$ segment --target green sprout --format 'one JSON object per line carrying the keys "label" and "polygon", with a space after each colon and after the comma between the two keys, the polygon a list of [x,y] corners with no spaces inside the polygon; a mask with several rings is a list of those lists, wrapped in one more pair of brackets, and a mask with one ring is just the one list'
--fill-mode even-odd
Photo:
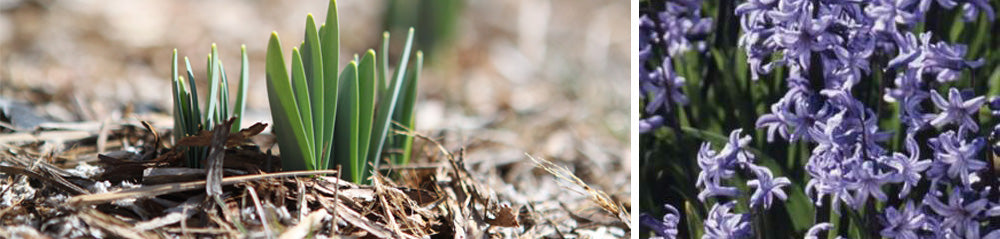
{"label": "green sprout", "polygon": [[[413,140],[409,137],[387,137],[393,119],[408,127],[413,127],[413,109],[416,98],[416,83],[422,63],[422,53],[416,52],[416,71],[407,72],[414,32],[411,27],[397,70],[387,82],[388,66],[387,55],[389,34],[384,32],[381,61],[376,60],[376,52],[370,48],[359,60],[357,54],[338,74],[339,40],[339,23],[335,1],[330,1],[327,18],[318,28],[311,13],[306,16],[305,42],[291,51],[291,72],[287,69],[277,32],[272,33],[267,49],[266,70],[268,97],[284,170],[316,170],[334,168],[338,165],[342,165],[344,178],[359,183],[364,181],[371,173],[366,169],[369,161],[378,166],[386,141],[392,140],[387,147],[405,152]],[[393,163],[405,163],[409,160],[407,152],[400,156],[393,156]]]}
{"label": "green sprout", "polygon": [[[182,76],[178,75],[177,52],[175,48],[172,55],[172,88],[174,107],[174,120],[175,130],[173,135],[176,143],[184,137],[196,135],[203,130],[211,130],[214,125],[233,117],[237,118],[232,126],[232,133],[240,130],[240,121],[244,112],[249,75],[248,63],[245,45],[241,47],[241,70],[235,105],[228,105],[229,91],[227,76],[222,61],[218,59],[218,53],[216,45],[212,44],[211,51],[207,58],[207,79],[210,79],[208,101],[203,114],[199,107],[198,93],[193,71],[189,59],[185,57],[187,80]],[[186,151],[189,167],[201,167],[200,163],[207,155],[207,147],[191,147]]]}

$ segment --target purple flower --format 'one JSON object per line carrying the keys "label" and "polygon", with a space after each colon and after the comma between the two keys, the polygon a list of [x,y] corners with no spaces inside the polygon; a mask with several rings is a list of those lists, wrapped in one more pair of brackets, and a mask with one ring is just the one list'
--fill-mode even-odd
{"label": "purple flower", "polygon": [[768,136],[768,142],[772,142],[776,133],[790,142],[801,140],[811,141],[812,138],[809,133],[809,129],[814,127],[815,123],[820,120],[829,117],[830,113],[829,109],[822,101],[818,95],[812,94],[807,90],[800,88],[791,88],[781,100],[771,106],[771,113],[759,117],[756,123],[756,128],[767,128]]}
{"label": "purple flower", "polygon": [[807,232],[804,238],[805,239],[818,239],[819,237],[817,234],[822,231],[829,230],[832,228],[832,224],[825,222],[821,223],[819,223],[811,227]]}
{"label": "purple flower", "polygon": [[987,144],[982,138],[975,138],[972,142],[968,142],[962,139],[962,134],[957,135],[952,131],[948,131],[935,138],[930,139],[929,143],[934,152],[935,161],[933,170],[928,173],[931,176],[941,177],[944,171],[948,177],[954,179],[959,178],[964,186],[968,186],[974,181],[978,181],[978,177],[975,172],[986,169],[987,163],[976,158],[977,153]]}
{"label": "purple flower", "polygon": [[948,204],[941,203],[937,196],[929,195],[924,198],[924,204],[928,205],[931,209],[943,218],[940,227],[954,230],[957,234],[966,238],[979,238],[979,222],[976,220],[979,215],[984,212],[988,201],[984,197],[968,203],[966,203],[959,188],[955,187],[948,197]]}
{"label": "purple flower", "polygon": [[962,5],[963,14],[963,18],[966,22],[970,22],[974,21],[977,16],[979,11],[981,11],[986,14],[987,20],[991,22],[995,19],[995,13],[993,9],[990,5],[986,0],[969,0]]}
{"label": "purple flower", "polygon": [[737,166],[735,160],[719,157],[717,153],[711,149],[710,143],[703,143],[697,156],[698,164],[702,171],[699,174],[696,182],[696,186],[705,188],[698,195],[699,199],[704,202],[708,197],[715,196],[736,196],[740,192],[734,187],[725,187],[720,185],[722,179],[728,179],[733,177]]}
{"label": "purple flower", "polygon": [[660,115],[655,115],[639,120],[639,127],[640,133],[647,133],[651,131],[664,125],[664,118]]}
{"label": "purple flower", "polygon": [[991,115],[994,117],[1000,117],[1000,97],[991,97],[988,102],[988,107],[991,111]]}
{"label": "purple flower", "polygon": [[733,214],[729,211],[734,207],[735,202],[729,202],[721,205],[717,204],[713,206],[709,213],[708,217],[704,224],[705,233],[702,238],[705,239],[725,239],[750,238],[753,234],[750,224],[750,214]]}
{"label": "purple flower", "polygon": [[848,177],[844,175],[844,171],[836,166],[829,166],[835,163],[830,160],[811,160],[806,166],[808,171],[813,178],[808,181],[805,189],[807,193],[817,206],[822,206],[822,198],[826,195],[830,195],[832,199],[834,211],[839,211],[840,205],[840,201],[849,205],[855,205],[854,199],[849,192],[857,188],[857,184],[853,183]]}
{"label": "purple flower", "polygon": [[974,121],[970,115],[977,113],[985,101],[983,96],[977,97],[967,100],[963,100],[962,94],[955,88],[950,88],[948,101],[935,91],[932,91],[931,98],[936,107],[942,110],[929,122],[933,125],[938,127],[950,123],[960,126],[960,130],[965,129],[975,132],[979,130],[978,124]]}
{"label": "purple flower", "polygon": [[728,142],[716,157],[730,161],[735,159],[737,163],[743,164],[752,163],[755,156],[746,150],[752,140],[751,136],[739,137],[743,129],[736,129],[730,133]]}
{"label": "purple flower", "polygon": [[984,62],[982,58],[975,61],[966,61],[964,57],[967,50],[966,46],[961,44],[949,45],[946,42],[930,43],[932,32],[921,33],[921,41],[920,56],[910,63],[910,67],[918,70],[918,75],[937,73],[936,79],[940,82],[949,82],[957,80],[962,70],[966,68],[979,68]]}
{"label": "purple flower", "polygon": [[661,239],[673,239],[677,238],[678,229],[677,226],[680,220],[678,210],[669,204],[665,204],[664,206],[667,211],[662,220],[658,220],[647,214],[640,214],[640,224],[645,227],[652,229]]}
{"label": "purple flower", "polygon": [[881,229],[880,236],[888,238],[919,239],[916,232],[924,225],[925,215],[914,208],[913,203],[908,200],[904,208],[901,210],[897,210],[893,207],[886,207],[885,212],[883,216],[885,228]]}
{"label": "purple flower", "polygon": [[885,173],[879,173],[875,167],[873,162],[867,161],[861,164],[860,170],[853,170],[854,175],[857,180],[857,189],[855,190],[854,201],[856,209],[864,205],[870,195],[880,201],[885,201],[888,199],[886,194],[881,190],[881,186],[888,183],[890,175]]}
{"label": "purple flower", "polygon": [[896,24],[911,25],[915,24],[921,16],[914,14],[916,0],[875,0],[864,9],[868,16],[874,19],[874,24],[871,30],[878,32],[893,33],[898,33]]}
{"label": "purple flower", "polygon": [[752,166],[751,168],[757,178],[747,182],[748,186],[756,189],[750,199],[750,203],[751,207],[763,205],[765,209],[769,208],[773,200],[772,197],[776,197],[782,200],[782,201],[787,200],[787,194],[780,188],[791,185],[790,179],[783,177],[773,178],[771,171],[768,168],[760,166]]}
{"label": "purple flower", "polygon": [[[824,50],[833,45],[840,45],[844,40],[839,36],[828,31],[827,28],[830,27],[834,20],[833,15],[827,15],[821,14],[814,20],[813,7],[812,1],[794,0],[796,1],[782,1],[779,5],[780,11],[775,11],[771,12],[771,16],[777,20],[793,22],[797,23],[778,28],[776,34],[772,37],[777,46],[784,48],[784,60],[791,62],[795,62],[797,66],[806,69],[810,69],[810,64],[812,52]],[[786,8],[780,6],[786,2],[802,2],[788,4]]]}
{"label": "purple flower", "polygon": [[906,135],[906,145],[907,151],[911,154],[907,156],[901,153],[895,153],[891,156],[884,156],[879,160],[884,162],[889,166],[896,170],[892,177],[892,181],[897,182],[902,182],[904,185],[899,195],[899,198],[905,198],[913,187],[918,184],[921,178],[921,173],[929,167],[932,161],[928,160],[919,160],[919,147],[913,135]]}

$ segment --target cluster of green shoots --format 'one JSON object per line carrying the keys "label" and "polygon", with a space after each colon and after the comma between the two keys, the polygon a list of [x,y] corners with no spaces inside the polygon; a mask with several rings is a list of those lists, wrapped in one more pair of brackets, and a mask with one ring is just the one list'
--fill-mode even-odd
{"label": "cluster of green shoots", "polygon": [[[335,168],[340,164],[343,178],[362,183],[370,176],[369,163],[378,168],[384,152],[393,164],[408,164],[413,138],[407,135],[390,136],[392,129],[413,129],[417,83],[423,59],[422,53],[417,51],[411,68],[410,60],[414,29],[409,30],[401,58],[394,73],[390,75],[388,60],[389,34],[384,32],[381,54],[369,48],[360,58],[356,55],[339,72],[339,27],[336,2],[331,0],[325,23],[317,26],[311,14],[306,17],[305,40],[291,51],[291,72],[288,71],[277,33],[272,33],[268,44],[266,58],[266,83],[274,130],[282,159],[282,169],[287,170],[318,170]],[[177,77],[176,50],[174,56],[174,76],[175,127],[177,139],[195,134],[229,118],[230,107],[223,103],[228,97],[226,76],[213,44],[208,66],[211,88],[208,107],[203,115],[199,112],[197,95],[189,63],[188,76],[192,82],[189,87],[182,77]],[[244,47],[241,79],[236,104],[232,115],[240,119],[244,106],[247,77],[247,60]],[[187,155],[191,166],[197,166],[206,154],[205,149],[191,149]],[[239,120],[233,126],[233,131],[239,131]]]}
{"label": "cluster of green shoots", "polygon": [[[207,105],[203,114],[199,107],[199,99],[194,74],[189,59],[185,57],[187,80],[178,74],[177,52],[175,48],[172,57],[172,89],[174,105],[174,120],[175,130],[173,135],[177,143],[181,138],[195,135],[204,130],[212,130],[213,126],[234,116],[237,120],[232,126],[232,133],[240,130],[240,120],[244,112],[249,75],[248,63],[245,46],[241,46],[241,69],[235,105],[228,105],[229,95],[228,79],[222,61],[218,59],[217,47],[214,43],[207,58],[207,74],[206,78],[210,80],[210,88]],[[186,153],[189,166],[200,167],[201,161],[207,157],[207,147],[190,147]]]}
{"label": "cluster of green shoots", "polygon": [[[282,167],[286,170],[306,170],[329,169],[341,164],[344,177],[355,182],[363,182],[370,172],[366,170],[369,162],[377,166],[381,157],[393,119],[412,126],[416,84],[423,55],[417,52],[416,71],[407,72],[414,30],[409,31],[401,59],[392,78],[387,81],[388,71],[387,51],[388,47],[388,34],[384,34],[381,62],[377,60],[375,51],[370,49],[359,60],[357,54],[338,74],[339,42],[339,25],[335,0],[330,2],[325,24],[317,26],[311,14],[306,17],[305,39],[301,46],[292,49],[290,74],[286,67],[277,33],[272,33],[267,49],[266,68],[267,88],[276,135],[282,155]],[[406,163],[404,159],[394,163]]]}

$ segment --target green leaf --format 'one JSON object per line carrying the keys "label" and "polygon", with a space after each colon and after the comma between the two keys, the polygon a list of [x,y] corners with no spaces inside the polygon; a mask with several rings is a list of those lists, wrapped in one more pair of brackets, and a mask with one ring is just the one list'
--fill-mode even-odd
{"label": "green leaf", "polygon": [[353,182],[359,183],[363,180],[364,160],[358,157],[358,141],[359,129],[358,125],[359,111],[359,102],[357,66],[355,62],[351,61],[343,71],[340,76],[340,88],[338,103],[338,108],[336,126],[334,138],[337,143],[333,145],[337,161],[342,165],[348,165],[347,178]]}
{"label": "green leaf", "polygon": [[[324,69],[324,87],[325,97],[324,102],[338,102],[338,85],[339,47],[340,43],[339,30],[339,20],[337,8],[335,0],[330,0],[329,3],[325,23],[322,27],[321,41],[320,46],[322,54]],[[320,150],[327,151],[318,157],[324,157],[324,162],[329,162],[332,154],[332,143],[337,109],[337,104],[331,103],[325,103],[323,127],[325,130]]]}
{"label": "green leaf", "polygon": [[[308,14],[306,21],[306,29],[302,52],[307,82],[311,91],[310,98],[311,102],[312,120],[314,125],[313,134],[315,144],[321,146],[326,144],[325,138],[327,131],[331,131],[334,129],[325,129],[325,115],[324,111],[326,107],[324,87],[324,61],[321,52],[320,40],[312,14]],[[314,154],[318,156],[318,165],[327,165],[328,157],[324,157],[323,147],[314,147]]]}
{"label": "green leaf", "polygon": [[219,122],[221,115],[219,115],[216,108],[218,103],[219,79],[218,54],[216,44],[212,43],[211,52],[208,56],[207,63],[208,74],[210,78],[210,82],[209,84],[210,88],[208,100],[208,107],[205,112],[205,115],[209,117],[205,124],[205,129],[208,130],[217,122]]}
{"label": "green leaf", "polygon": [[245,109],[246,101],[246,94],[248,90],[249,72],[249,68],[248,59],[246,51],[246,46],[242,44],[241,49],[241,71],[239,85],[237,91],[236,108],[235,106],[233,115],[238,118],[233,124],[232,132],[238,132],[241,128],[241,120],[243,120],[243,113]]}
{"label": "green leaf", "polygon": [[[373,50],[369,49],[362,58],[358,67],[359,97],[358,112],[359,110],[359,118],[358,130],[359,128],[358,145],[358,159],[367,161],[368,157],[369,144],[372,133],[372,127],[375,109],[376,85],[377,78],[376,67],[376,54]],[[364,165],[367,166],[366,162]]]}
{"label": "green leaf", "polygon": [[315,157],[308,146],[305,131],[291,87],[281,51],[280,41],[277,33],[273,31],[268,44],[266,61],[265,63],[269,104],[272,110],[272,119],[274,123],[274,131],[278,139],[279,149],[282,155],[282,166],[284,170],[316,170]]}
{"label": "green leaf", "polygon": [[228,102],[229,96],[228,81],[226,73],[223,62],[220,59],[217,63],[219,67],[219,74],[221,78],[220,85],[220,96],[218,100],[219,106],[217,110],[217,114],[220,115],[218,123],[220,123],[229,119],[229,113],[230,111]]}
{"label": "green leaf", "polygon": [[189,80],[190,104],[194,114],[191,117],[193,124],[189,126],[193,127],[190,132],[196,132],[202,129],[201,123],[203,123],[201,120],[202,117],[199,109],[200,105],[198,98],[198,93],[195,79],[194,75],[189,59],[185,56],[185,63]]}
{"label": "green leaf", "polygon": [[174,124],[174,128],[173,137],[175,142],[179,142],[182,137],[185,130],[183,119],[187,113],[182,111],[180,104],[182,102],[180,96],[181,95],[178,78],[177,53],[176,47],[173,51],[171,61],[171,86],[173,101]]}
{"label": "green leaf", "polygon": [[377,96],[381,96],[387,94],[388,88],[386,78],[389,74],[388,69],[388,58],[390,34],[387,30],[386,32],[383,32],[382,48],[380,54],[381,54],[380,58],[381,60],[379,65],[378,63],[378,82],[377,86],[378,91]]}
{"label": "green leaf", "polygon": [[[298,48],[293,48],[292,53],[292,61],[291,82],[294,95],[303,126],[306,139],[305,143],[315,156],[316,155],[314,149],[316,144],[314,140],[315,138],[314,125],[312,121],[312,109],[309,94],[309,90],[306,82],[304,68]],[[319,160],[314,162],[318,167]],[[317,167],[313,169],[320,169]]]}
{"label": "green leaf", "polygon": [[375,133],[371,143],[377,147],[369,150],[370,160],[374,162],[375,168],[378,168],[381,160],[381,152],[385,143],[386,137],[390,124],[390,117],[396,106],[396,103],[399,98],[403,80],[408,62],[414,34],[414,29],[410,27],[404,47],[398,69],[394,75],[394,79],[389,89],[391,93],[384,95],[380,97],[376,120],[374,122]]}
{"label": "green leaf", "polygon": [[[419,76],[422,68],[423,60],[423,53],[417,50],[415,68],[411,71],[407,72],[405,86],[401,96],[401,102],[394,113],[393,120],[401,124],[410,130],[414,130],[415,124],[413,115],[417,96],[417,89]],[[412,136],[402,135],[395,135],[394,148],[401,150],[402,155],[394,155],[393,163],[397,165],[405,165],[409,163],[412,149]]]}

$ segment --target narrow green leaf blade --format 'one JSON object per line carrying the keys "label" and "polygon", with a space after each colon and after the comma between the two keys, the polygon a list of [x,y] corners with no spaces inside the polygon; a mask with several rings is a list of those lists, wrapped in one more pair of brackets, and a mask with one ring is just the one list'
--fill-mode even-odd
{"label": "narrow green leaf blade", "polygon": [[380,165],[381,157],[381,152],[383,148],[388,130],[390,125],[391,115],[396,106],[396,102],[399,98],[401,86],[408,62],[414,33],[414,29],[410,28],[398,68],[394,75],[395,78],[390,86],[390,93],[380,97],[379,106],[376,119],[374,123],[375,131],[372,143],[375,147],[370,149],[369,153],[376,169]]}
{"label": "narrow green leaf blade", "polygon": [[334,137],[333,151],[339,164],[343,165],[346,170],[346,178],[356,183],[360,183],[362,179],[362,173],[364,169],[364,160],[358,157],[358,114],[359,110],[358,103],[358,79],[356,62],[351,61],[343,71],[340,76],[340,87],[339,98],[337,104],[339,105],[337,114],[336,127]]}
{"label": "narrow green leaf blade", "polygon": [[171,61],[171,85],[173,106],[174,130],[173,134],[174,142],[179,142],[182,137],[185,130],[183,123],[183,119],[186,113],[181,111],[180,101],[181,103],[180,94],[180,90],[178,78],[177,53],[176,47],[173,51]]}
{"label": "narrow green leaf blade", "polygon": [[200,109],[200,105],[198,97],[197,85],[191,65],[189,59],[185,56],[185,62],[188,78],[190,84],[188,85],[190,94],[190,104],[193,114],[190,119],[192,124],[189,124],[193,128],[188,132],[196,132],[202,129],[202,118]]}
{"label": "narrow green leaf blade", "polygon": [[209,119],[205,124],[206,130],[209,130],[218,121],[220,116],[217,111],[219,84],[219,77],[218,56],[216,44],[212,43],[211,52],[208,56],[207,63],[208,75],[210,79],[209,85],[210,89],[208,100],[208,107],[205,112],[205,114]]}
{"label": "narrow green leaf blade", "polygon": [[377,96],[385,95],[388,90],[387,78],[389,74],[388,67],[388,56],[390,40],[390,33],[387,31],[383,33],[382,48],[380,54],[381,54],[379,63],[378,68],[378,92]]}
{"label": "narrow green leaf blade", "polygon": [[325,115],[324,111],[326,107],[324,85],[324,67],[319,35],[312,14],[308,14],[306,21],[306,31],[305,33],[302,54],[307,82],[311,92],[310,96],[312,115],[312,120],[314,125],[313,132],[314,141],[318,147],[314,147],[315,154],[321,157],[317,160],[318,164],[324,166],[328,164],[328,157],[322,157],[324,151],[322,146],[325,142],[326,130],[333,130],[331,129],[325,129]]}
{"label": "narrow green leaf blade", "polygon": [[[413,116],[417,97],[417,85],[423,62],[423,53],[417,50],[416,57],[415,68],[407,73],[405,85],[401,97],[401,101],[397,103],[398,105],[393,117],[393,121],[400,123],[410,130],[413,130],[415,126],[415,120]],[[402,135],[395,135],[394,146],[395,149],[400,149],[401,155],[394,155],[393,163],[397,165],[405,165],[409,163],[412,149],[412,136]]]}
{"label": "narrow green leaf blade", "polygon": [[373,50],[369,49],[361,60],[358,67],[359,97],[358,110],[359,108],[358,143],[359,141],[358,156],[359,159],[367,161],[368,157],[369,144],[372,133],[373,118],[375,117],[375,103],[377,79],[376,66],[376,54]]}
{"label": "narrow green leaf blade", "polygon": [[229,113],[230,111],[228,102],[229,98],[229,93],[228,80],[224,66],[223,62],[220,59],[217,63],[219,68],[219,73],[221,81],[219,86],[220,88],[220,96],[218,100],[219,108],[218,106],[217,114],[221,116],[217,122],[221,123],[229,119]]}
{"label": "narrow green leaf blade", "polygon": [[246,51],[246,46],[242,44],[241,49],[241,70],[238,89],[237,90],[237,97],[233,114],[237,119],[234,123],[231,132],[238,132],[241,128],[241,122],[243,119],[243,113],[245,109],[246,103],[246,94],[248,90],[249,72],[249,68],[248,59]]}
{"label": "narrow green leaf blade", "polygon": [[324,152],[318,157],[322,157],[324,162],[329,162],[332,154],[332,149],[331,144],[333,139],[335,122],[337,110],[337,104],[332,102],[338,102],[338,87],[339,51],[340,42],[339,29],[339,19],[337,7],[335,0],[330,0],[329,3],[325,22],[321,28],[320,43],[320,50],[322,51],[324,82],[323,89],[325,93],[324,105],[325,107],[323,111],[324,116],[323,129],[323,141],[318,144]]}
{"label": "narrow green leaf blade", "polygon": [[[299,50],[297,48],[293,48],[292,53],[292,62],[291,81],[294,95],[304,130],[306,141],[304,141],[309,149],[311,150],[315,149],[314,125],[312,121],[312,109],[309,94],[309,90],[306,81],[304,69]],[[320,159],[314,162],[318,166]],[[316,155],[314,150],[312,155]],[[314,169],[320,169],[319,166]]]}
{"label": "narrow green leaf blade", "polygon": [[305,143],[306,139],[305,130],[302,123],[295,98],[292,91],[281,51],[280,42],[277,33],[272,33],[268,44],[266,61],[265,63],[269,104],[271,108],[274,131],[277,136],[282,158],[282,166],[284,170],[316,170],[312,152]]}

